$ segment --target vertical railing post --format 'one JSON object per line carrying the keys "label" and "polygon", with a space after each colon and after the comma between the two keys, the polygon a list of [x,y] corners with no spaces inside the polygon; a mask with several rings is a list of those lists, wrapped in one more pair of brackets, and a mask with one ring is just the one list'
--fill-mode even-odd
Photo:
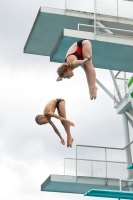
{"label": "vertical railing post", "polygon": [[67,0],[65,0],[65,11],[66,9]]}
{"label": "vertical railing post", "polygon": [[118,0],[116,0],[116,5],[117,3],[116,7],[117,5],[117,19],[118,17]]}
{"label": "vertical railing post", "polygon": [[65,16],[66,14],[66,10],[67,4],[67,0],[65,0]]}
{"label": "vertical railing post", "polygon": [[122,180],[120,178],[119,182],[120,188],[120,192],[122,189]]}
{"label": "vertical railing post", "polygon": [[105,147],[105,162],[106,174],[106,185],[107,183],[107,151]]}
{"label": "vertical railing post", "polygon": [[94,0],[94,39],[96,39],[96,0]]}
{"label": "vertical railing post", "polygon": [[64,159],[64,176],[65,174],[65,157]]}
{"label": "vertical railing post", "polygon": [[76,146],[76,183],[77,181],[77,144]]}
{"label": "vertical railing post", "polygon": [[91,177],[93,177],[93,159],[91,162]]}

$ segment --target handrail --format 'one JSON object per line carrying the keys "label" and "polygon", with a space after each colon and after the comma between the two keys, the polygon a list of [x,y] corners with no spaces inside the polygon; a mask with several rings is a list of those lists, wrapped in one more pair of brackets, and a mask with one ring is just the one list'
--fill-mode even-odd
{"label": "handrail", "polygon": [[74,158],[64,158],[65,160],[69,159],[70,160],[78,160],[89,161],[93,161],[102,162],[115,163],[121,163],[126,164],[126,162],[115,161],[111,161],[99,160],[88,159],[84,159],[76,158],[78,159]]}
{"label": "handrail", "polygon": [[79,26],[93,27],[94,29],[94,27],[102,29],[107,29],[111,30],[122,31],[126,32],[133,33],[133,31],[129,30],[121,29],[106,27],[96,26],[92,25],[82,24],[78,23],[78,29],[79,31]]}
{"label": "handrail", "polygon": [[133,143],[133,141],[130,142],[130,143],[123,148],[118,148],[108,147],[100,146],[96,146],[82,145],[77,145],[75,146],[88,147],[98,148],[111,149],[120,150],[124,150],[125,149]]}

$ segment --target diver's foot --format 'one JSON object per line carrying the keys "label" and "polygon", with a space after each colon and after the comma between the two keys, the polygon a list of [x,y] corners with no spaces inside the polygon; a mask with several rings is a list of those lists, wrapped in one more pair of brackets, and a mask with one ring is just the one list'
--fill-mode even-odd
{"label": "diver's foot", "polygon": [[67,138],[67,147],[71,147],[72,149],[72,146],[74,138],[72,138],[71,136]]}
{"label": "diver's foot", "polygon": [[92,101],[93,97],[92,94],[90,92],[90,98]]}
{"label": "diver's foot", "polygon": [[97,91],[98,89],[96,86],[92,88],[91,91],[91,95],[90,96],[91,100],[94,99],[96,99],[97,95]]}

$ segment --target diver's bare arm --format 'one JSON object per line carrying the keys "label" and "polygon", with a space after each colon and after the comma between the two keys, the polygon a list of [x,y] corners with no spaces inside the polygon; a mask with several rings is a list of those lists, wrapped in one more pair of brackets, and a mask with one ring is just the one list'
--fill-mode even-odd
{"label": "diver's bare arm", "polygon": [[59,131],[55,125],[50,119],[49,121],[50,126],[51,125],[55,132],[59,137],[61,139],[63,139]]}
{"label": "diver's bare arm", "polygon": [[86,64],[86,63],[92,59],[92,57],[88,58],[90,57],[88,57],[83,60],[77,60],[70,63],[72,64],[70,64],[73,69],[78,67],[79,66]]}
{"label": "diver's bare arm", "polygon": [[70,121],[65,118],[62,117],[52,112],[49,112],[44,115],[48,115],[48,116],[56,118],[60,120],[60,121],[64,121],[68,123],[72,126],[74,126],[73,122]]}

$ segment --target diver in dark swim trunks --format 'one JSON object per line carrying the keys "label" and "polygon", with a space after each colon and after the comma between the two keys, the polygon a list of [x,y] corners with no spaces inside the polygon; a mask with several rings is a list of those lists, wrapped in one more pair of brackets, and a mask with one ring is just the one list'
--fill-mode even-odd
{"label": "diver in dark swim trunks", "polygon": [[92,63],[92,50],[90,41],[85,39],[83,39],[76,42],[68,49],[65,60],[65,63],[60,66],[57,70],[57,72],[59,76],[57,79],[57,81],[61,81],[63,77],[64,78],[68,78],[69,79],[74,75],[73,70],[79,66],[82,66],[85,72],[88,84],[89,89],[90,99],[96,99],[97,95],[97,89],[98,89],[95,82],[96,82],[96,75],[94,67]]}
{"label": "diver in dark swim trunks", "polygon": [[63,101],[64,101],[66,100],[59,98],[61,99],[56,99],[57,101],[56,107],[59,111],[59,103]]}
{"label": "diver in dark swim trunks", "polygon": [[[74,139],[71,135],[70,130],[70,126],[74,126],[74,124],[70,121],[66,119],[65,101],[65,100],[60,98],[61,99],[56,99],[52,100],[46,104],[43,115],[37,115],[35,118],[36,123],[40,125],[46,124],[48,123],[52,126],[54,130],[61,140],[61,142],[64,146],[65,144],[65,142],[61,135],[59,131],[56,127],[54,123],[51,121],[51,117],[53,117],[59,119],[64,127],[65,130],[67,135],[67,147],[72,147],[72,144]],[[57,107],[58,115],[54,113],[56,109]]]}

